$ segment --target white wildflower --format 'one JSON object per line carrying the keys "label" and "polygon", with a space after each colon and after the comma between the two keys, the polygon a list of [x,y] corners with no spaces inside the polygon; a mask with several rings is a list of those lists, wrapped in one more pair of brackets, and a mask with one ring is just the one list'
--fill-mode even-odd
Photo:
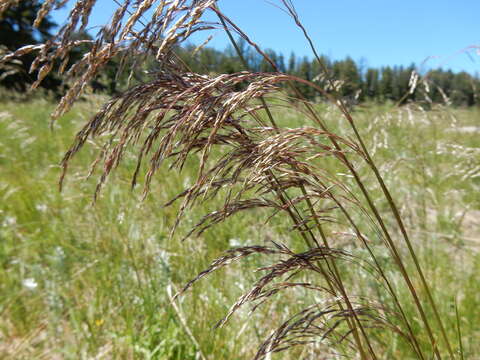
{"label": "white wildflower", "polygon": [[46,204],[37,204],[35,207],[37,211],[44,213],[46,212],[48,208]]}
{"label": "white wildflower", "polygon": [[10,216],[6,216],[4,220],[3,225],[5,227],[9,226],[13,226],[16,225],[17,221],[16,217]]}
{"label": "white wildflower", "polygon": [[238,238],[233,238],[229,240],[229,245],[232,247],[237,247],[241,245],[241,243]]}
{"label": "white wildflower", "polygon": [[34,278],[25,278],[22,283],[24,287],[28,289],[29,290],[35,290],[33,289],[37,288],[38,284]]}
{"label": "white wildflower", "polygon": [[123,223],[125,218],[125,214],[124,212],[120,212],[117,217],[117,220],[119,224],[122,224]]}
{"label": "white wildflower", "polygon": [[158,258],[167,263],[168,263],[168,262],[170,255],[167,251],[161,250],[159,250],[158,253]]}
{"label": "white wildflower", "polygon": [[144,303],[144,302],[143,298],[139,297],[140,296],[135,295],[133,299],[132,303],[136,305],[143,305]]}
{"label": "white wildflower", "polygon": [[60,259],[66,258],[65,257],[65,253],[64,249],[60,246],[56,246],[54,252],[56,257]]}

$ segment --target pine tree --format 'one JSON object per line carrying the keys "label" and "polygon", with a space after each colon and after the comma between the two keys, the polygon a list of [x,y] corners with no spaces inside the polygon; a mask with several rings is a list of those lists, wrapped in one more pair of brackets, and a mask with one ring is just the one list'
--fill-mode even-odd
{"label": "pine tree", "polygon": [[393,87],[394,75],[393,71],[391,67],[388,66],[381,69],[381,76],[379,84],[379,94],[381,99],[384,100],[395,100],[393,94]]}
{"label": "pine tree", "polygon": [[365,78],[364,91],[366,96],[370,99],[378,99],[379,95],[379,72],[377,69],[369,68],[366,73]]}
{"label": "pine tree", "polygon": [[[49,17],[45,17],[36,29],[32,25],[42,4],[41,1],[20,1],[16,5],[9,8],[0,19],[0,47],[7,51],[13,51],[23,46],[27,45],[40,43],[45,41],[51,37],[51,31],[57,26]],[[1,81],[2,86],[24,92],[28,87],[28,85],[35,81],[36,75],[27,73],[34,58],[33,53],[25,56],[21,58],[23,65],[20,70],[14,74],[4,77]],[[41,84],[44,88],[54,89],[61,83],[52,76],[48,76]],[[0,79],[2,74],[4,70],[0,69]]]}
{"label": "pine tree", "polygon": [[289,59],[287,72],[290,74],[294,74],[296,70],[296,55],[293,53],[295,52],[291,52]]}

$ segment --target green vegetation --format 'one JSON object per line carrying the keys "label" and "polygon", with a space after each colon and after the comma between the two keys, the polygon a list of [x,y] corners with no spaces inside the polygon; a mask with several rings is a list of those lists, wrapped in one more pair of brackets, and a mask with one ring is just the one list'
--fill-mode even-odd
{"label": "green vegetation", "polygon": [[[328,77],[317,60],[305,57],[301,58],[294,53],[289,54],[288,58],[272,49],[265,49],[266,54],[277,64],[280,71],[314,82],[340,97],[348,103],[393,101],[403,103],[411,101],[441,104],[450,104],[454,106],[471,106],[479,104],[480,94],[480,78],[465,72],[454,73],[450,70],[436,69],[420,72],[415,64],[408,66],[388,66],[380,68],[370,68],[358,63],[348,57],[343,60],[333,60],[324,55],[320,58],[328,70]],[[41,43],[52,37],[56,25],[49,16],[45,16],[36,30],[32,25],[38,11],[45,1],[37,0],[29,0],[10,7],[0,19],[0,56],[3,48],[12,51],[26,45]],[[183,44],[175,50],[191,70],[197,73],[235,73],[245,69],[234,48],[230,46],[222,51],[206,46],[197,50],[195,45]],[[27,53],[14,63],[0,65],[0,86],[25,92],[35,80],[37,72],[28,72],[35,56]],[[122,50],[112,59],[106,70],[91,80],[90,84],[97,91],[113,95],[126,88],[127,82],[125,77],[118,77],[116,73],[124,60]],[[240,49],[249,69],[256,72],[269,72],[274,70],[264,58],[244,41],[240,41]],[[56,93],[61,93],[63,89],[61,79],[57,76],[49,74],[40,86]],[[70,65],[81,59],[82,55],[88,51],[88,46],[84,45],[70,50],[68,60]],[[307,86],[299,86],[302,95],[311,100],[318,99],[319,94]],[[76,40],[93,38],[82,28],[71,35]],[[151,71],[155,69],[156,63],[151,59],[143,65],[146,70]],[[328,78],[335,79],[335,87],[328,86]],[[136,74],[136,78],[145,81],[149,80],[142,74]],[[60,64],[56,63],[52,65],[58,70]]]}
{"label": "green vegetation", "polygon": [[[263,51],[222,12],[215,1],[159,1],[153,14],[149,0],[119,3],[110,23],[92,39],[83,35],[96,0],[71,3],[73,11],[54,39],[19,49],[0,59],[2,65],[14,64],[19,57],[36,53],[32,67],[38,74],[34,89],[54,71],[66,77],[67,88],[56,108],[44,98],[4,103],[0,119],[2,183],[0,314],[3,358],[46,358],[259,359],[338,357],[369,359],[473,359],[477,354],[478,321],[471,321],[479,304],[477,222],[479,211],[478,111],[475,107],[458,108],[436,104],[429,76],[419,78],[412,70],[371,72],[364,78],[353,61],[332,63],[319,56],[291,1],[281,0],[281,5],[310,46],[316,61],[297,64],[294,56],[287,62],[270,50]],[[231,54],[223,58],[219,74],[213,57],[205,62],[211,69],[197,69],[193,59],[208,52],[184,46],[193,32],[210,30],[211,22],[203,22],[203,12],[213,13],[232,45]],[[120,92],[111,99],[89,93],[100,75],[124,81],[127,91],[109,83],[110,92]],[[370,101],[357,106],[367,80],[372,91],[377,86],[383,105]],[[34,23],[47,19],[54,6],[64,1],[44,1]],[[455,105],[473,105],[476,95],[462,85],[464,98]],[[450,104],[456,93],[436,87],[444,103]],[[6,0],[0,7],[3,14],[17,6],[16,0]],[[48,112],[58,121],[47,124]],[[311,63],[322,76],[313,76]]]}
{"label": "green vegetation", "polygon": [[[399,102],[404,103],[410,101],[443,104],[451,104],[455,106],[469,106],[478,105],[480,83],[480,79],[465,72],[454,73],[450,70],[434,69],[420,74],[415,63],[407,67],[401,66],[388,66],[380,68],[367,68],[360,65],[350,58],[342,60],[332,60],[325,56],[321,56],[322,61],[328,70],[329,77],[336,80],[336,87],[328,89],[331,93],[335,93],[351,103],[374,102],[381,103],[387,101]],[[207,47],[197,52],[194,58],[189,56],[196,46],[188,46],[182,50],[185,62],[196,72],[232,73],[240,71],[244,68],[231,47],[221,51]],[[316,59],[300,58],[291,52],[287,66],[283,56],[270,49],[265,52],[277,63],[281,71],[316,83],[323,87],[327,87],[328,80]],[[243,52],[249,68],[253,71],[273,71],[272,67],[257,53],[245,46]],[[316,99],[319,95],[308,86],[300,87],[302,95],[311,100]],[[420,76],[424,77],[423,81],[418,82]]]}
{"label": "green vegetation", "polygon": [[[250,269],[265,263],[260,257],[241,263],[198,283],[174,308],[168,298],[230,246],[260,244],[269,240],[287,240],[291,235],[284,231],[290,226],[279,221],[263,226],[256,221],[260,210],[251,210],[211,229],[198,238],[179,241],[203,213],[214,207],[215,203],[198,206],[196,213],[188,213],[175,237],[169,240],[168,234],[175,217],[175,209],[160,207],[195,177],[195,164],[186,165],[181,175],[163,168],[153,181],[151,193],[144,202],[138,203],[139,191],[125,192],[135,163],[130,160],[115,173],[94,207],[91,203],[95,182],[83,178],[96,146],[94,142],[77,157],[62,193],[58,193],[59,161],[75,133],[101,101],[93,97],[79,104],[50,131],[48,114],[53,110],[53,104],[40,100],[28,104],[6,103],[1,105],[0,135],[0,211],[2,222],[0,229],[0,355],[5,359],[105,358],[195,359],[200,351],[209,359],[236,359],[252,357],[265,335],[303,305],[292,302],[304,297],[307,304],[310,295],[304,291],[291,290],[282,297],[276,297],[264,312],[257,311],[250,320],[247,312],[236,313],[228,326],[215,330],[211,329],[241,293],[259,275]],[[428,112],[411,106],[400,109],[360,107],[355,114],[362,133],[398,202],[442,314],[449,315],[445,325],[455,349],[459,350],[455,320],[455,300],[458,307],[465,359],[474,359],[478,353],[480,289],[477,277],[480,270],[478,215],[480,210],[478,166],[478,134],[463,131],[475,125],[479,110],[457,110],[438,108]],[[390,332],[379,332],[379,339],[389,351],[380,358],[408,359],[406,345]],[[367,275],[345,272],[348,286],[367,295],[380,291]],[[362,257],[362,252],[349,233],[341,234],[336,245]],[[278,109],[275,113],[284,126],[299,126],[305,121]],[[330,125],[344,130],[336,110],[328,106],[321,109]],[[316,357],[307,346],[303,351],[286,353],[281,358]],[[386,253],[381,258],[388,268],[394,266]],[[399,274],[392,273],[395,285],[401,283]],[[415,313],[413,305],[406,310]]]}

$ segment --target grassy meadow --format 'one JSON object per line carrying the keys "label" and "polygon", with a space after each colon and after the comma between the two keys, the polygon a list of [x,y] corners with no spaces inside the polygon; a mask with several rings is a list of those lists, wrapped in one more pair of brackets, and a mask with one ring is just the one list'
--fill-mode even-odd
{"label": "grassy meadow", "polygon": [[[127,152],[124,163],[111,175],[96,203],[91,204],[97,177],[85,178],[100,144],[93,140],[78,154],[71,164],[63,190],[59,192],[60,162],[78,130],[102,103],[102,99],[92,96],[74,105],[74,109],[51,126],[49,116],[55,105],[47,100],[0,103],[0,359],[246,359],[254,356],[258,347],[271,330],[310,303],[317,294],[297,288],[271,298],[266,306],[250,315],[248,305],[232,316],[228,324],[218,329],[212,329],[236,300],[261,274],[252,270],[269,263],[261,256],[253,256],[202,279],[175,303],[171,299],[178,290],[230,247],[280,241],[295,247],[300,238],[286,218],[274,217],[265,225],[267,210],[250,210],[226,220],[200,235],[182,239],[204,214],[216,208],[215,199],[196,204],[195,211],[187,213],[174,236],[169,236],[179,204],[164,208],[164,204],[190,184],[198,169],[198,162],[191,158],[180,174],[163,167],[155,175],[149,195],[142,201],[141,185],[129,192],[131,176],[135,169],[135,157]],[[480,195],[480,163],[479,108],[460,109],[438,106],[427,111],[416,105],[395,108],[389,105],[360,105],[352,113],[363,138],[398,205],[442,317],[454,351],[465,359],[478,359],[480,351]],[[379,330],[372,335],[375,342],[383,345],[382,359],[414,359],[403,340],[393,332]],[[383,299],[378,284],[357,269],[349,272],[348,264],[341,264],[345,283],[357,294]],[[398,288],[407,312],[414,313],[415,309],[386,251],[372,238],[368,239]],[[337,234],[334,246],[362,258],[365,251],[343,224],[332,223],[331,228]],[[332,105],[318,104],[316,108],[328,125],[344,136],[352,136],[346,122]],[[272,359],[331,359],[317,346],[305,346],[272,355]],[[393,220],[372,176],[358,163],[358,169],[388,223]],[[303,118],[279,107],[273,114],[282,127],[304,126]],[[334,172],[348,184],[351,180],[340,167]],[[428,342],[420,327],[416,330],[420,341]],[[403,243],[398,242],[400,250],[405,251]]]}

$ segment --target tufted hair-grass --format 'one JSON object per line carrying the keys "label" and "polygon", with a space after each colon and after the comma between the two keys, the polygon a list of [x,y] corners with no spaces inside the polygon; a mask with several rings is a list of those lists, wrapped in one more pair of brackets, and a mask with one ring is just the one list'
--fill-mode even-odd
{"label": "tufted hair-grass", "polygon": [[[132,74],[142,70],[146,59],[154,59],[155,67],[144,80],[106,102],[79,132],[62,160],[63,172],[59,183],[62,187],[71,159],[93,138],[101,139],[103,145],[92,163],[90,175],[99,174],[94,196],[96,200],[111,172],[121,164],[127,148],[135,149],[137,164],[130,183],[134,188],[142,178],[145,197],[149,194],[151,184],[163,163],[168,163],[173,171],[181,172],[188,160],[197,161],[198,168],[195,180],[165,206],[179,200],[180,206],[171,230],[172,236],[185,213],[209,198],[221,199],[222,206],[206,215],[186,234],[186,238],[198,236],[218,224],[245,211],[257,211],[266,223],[280,217],[291,224],[291,243],[284,244],[274,241],[271,246],[259,245],[233,248],[187,284],[181,293],[212,272],[251,256],[265,256],[267,264],[256,270],[265,274],[233,304],[218,325],[222,325],[248,302],[257,312],[270,299],[281,293],[300,288],[315,294],[317,300],[297,314],[288,314],[287,320],[268,336],[258,350],[256,359],[268,358],[270,354],[299,346],[327,346],[347,356],[358,354],[361,359],[380,359],[389,346],[378,339],[378,328],[398,334],[410,347],[410,355],[420,359],[455,357],[431,291],[405,227],[400,213],[356,126],[352,113],[332,89],[334,80],[324,67],[325,76],[331,84],[327,89],[315,83],[281,72],[273,60],[221,10],[216,0],[146,0],[118,2],[110,22],[104,26],[93,40],[74,40],[74,33],[87,29],[96,0],[77,0],[73,4],[67,21],[53,38],[45,44],[26,46],[2,58],[0,62],[6,62],[30,52],[38,54],[30,70],[39,72],[34,88],[60,63],[58,70],[70,85],[52,115],[55,120],[68,111],[103,68],[115,58],[121,58],[118,70]],[[234,34],[245,40],[275,71],[267,73],[253,73],[245,66],[244,71],[231,74],[198,74],[191,71],[176,54],[176,49],[193,35],[213,29],[223,30],[238,51]],[[314,105],[303,99],[297,88],[299,84],[306,85],[337,106],[354,136],[348,136],[331,131]],[[374,250],[363,223],[367,224],[389,254],[414,302],[420,319],[405,311],[406,299],[401,299],[389,273]],[[379,306],[380,298],[362,296],[344,280],[362,269],[369,274],[392,304]],[[349,228],[368,255],[368,259],[358,259],[339,247],[335,226]],[[301,113],[307,125],[294,128],[282,127],[274,115],[275,108],[287,104],[289,111]],[[278,4],[301,30],[320,64],[321,60],[291,1],[281,0]],[[380,209],[369,189],[370,181],[378,183],[390,211]],[[34,23],[38,25],[46,15],[66,2],[45,1]],[[68,52],[81,45],[90,48],[77,63],[69,64]],[[205,22],[203,16],[206,11],[218,16],[218,22]],[[1,0],[0,12],[15,4],[13,0]],[[354,181],[348,181],[338,176],[338,168],[347,173]],[[372,177],[359,172],[360,163],[366,165]],[[293,99],[284,94],[287,87],[297,96]],[[407,270],[406,261],[414,262],[414,271]],[[408,251],[402,251],[399,239],[403,240]]]}

